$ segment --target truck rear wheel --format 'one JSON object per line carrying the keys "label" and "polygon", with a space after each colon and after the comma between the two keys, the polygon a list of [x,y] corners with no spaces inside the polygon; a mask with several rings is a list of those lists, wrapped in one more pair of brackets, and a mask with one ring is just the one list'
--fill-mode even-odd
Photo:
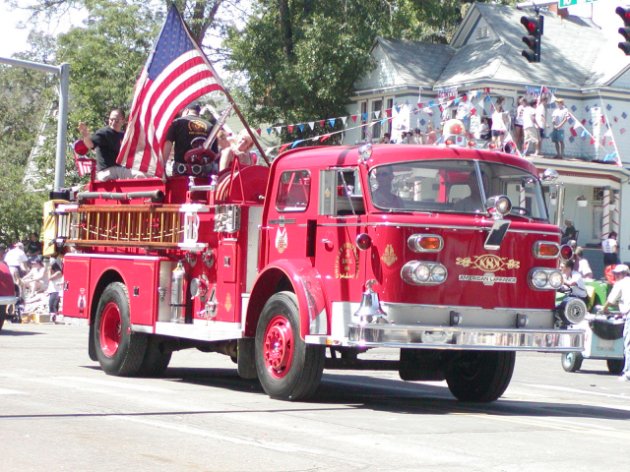
{"label": "truck rear wheel", "polygon": [[156,377],[162,375],[167,368],[172,356],[172,351],[167,349],[164,343],[154,336],[150,336],[148,340],[145,354],[139,370],[139,376]]}
{"label": "truck rear wheel", "polygon": [[4,306],[0,306],[0,331],[1,331],[5,321],[7,309],[7,307],[3,305]]}
{"label": "truck rear wheel", "polygon": [[515,352],[477,351],[464,351],[455,355],[446,371],[445,376],[450,391],[459,401],[482,402],[491,402],[499,398],[506,391],[511,379],[515,364]]}
{"label": "truck rear wheel", "polygon": [[300,337],[299,313],[296,295],[290,292],[279,292],[271,297],[264,306],[257,328],[255,342],[255,361],[259,380],[266,393],[273,398],[295,401],[307,399],[313,395],[319,385],[324,367],[325,351],[323,346],[307,345]]}
{"label": "truck rear wheel", "polygon": [[562,354],[561,362],[563,369],[567,372],[576,372],[580,369],[583,362],[583,356],[578,352],[568,352]]}
{"label": "truck rear wheel", "polygon": [[147,347],[147,339],[146,335],[131,332],[129,301],[127,289],[122,283],[114,282],[106,287],[99,301],[95,320],[94,339],[97,358],[102,368],[107,374],[122,376],[133,376],[139,373]]}

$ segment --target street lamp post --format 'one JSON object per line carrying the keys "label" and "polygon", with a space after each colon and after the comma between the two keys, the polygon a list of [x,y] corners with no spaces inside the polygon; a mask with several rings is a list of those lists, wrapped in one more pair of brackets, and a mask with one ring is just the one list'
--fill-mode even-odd
{"label": "street lamp post", "polygon": [[11,58],[0,57],[0,63],[4,63],[9,65],[31,69],[53,74],[58,75],[60,81],[57,138],[55,169],[54,192],[59,190],[64,187],[66,147],[66,137],[68,106],[69,72],[70,66],[66,63],[56,66]]}

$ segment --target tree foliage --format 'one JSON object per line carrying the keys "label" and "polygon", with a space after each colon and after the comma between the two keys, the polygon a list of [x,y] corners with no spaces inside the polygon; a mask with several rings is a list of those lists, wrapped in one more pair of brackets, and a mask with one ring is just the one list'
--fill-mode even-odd
{"label": "tree foliage", "polygon": [[370,51],[377,36],[401,39],[447,42],[453,34],[469,2],[453,0],[332,0],[325,2],[310,0],[259,0],[254,2],[254,11],[245,27],[241,29],[233,28],[228,32],[227,43],[232,52],[228,70],[244,74],[246,85],[238,93],[249,118],[256,122],[287,123],[343,115],[355,81],[372,67]]}
{"label": "tree foliage", "polygon": [[37,133],[42,127],[52,87],[52,80],[44,74],[34,71],[0,65],[0,166],[2,170],[0,177],[0,242],[7,245],[25,237],[30,232],[37,231],[42,222],[41,206],[46,194],[39,192],[25,192],[23,182],[28,160],[37,138]]}

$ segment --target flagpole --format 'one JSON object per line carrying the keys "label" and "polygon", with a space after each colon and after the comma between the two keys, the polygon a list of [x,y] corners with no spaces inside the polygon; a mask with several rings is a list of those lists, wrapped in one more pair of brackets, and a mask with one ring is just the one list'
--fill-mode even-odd
{"label": "flagpole", "polygon": [[174,8],[180,18],[180,20],[184,27],[187,34],[201,55],[206,64],[211,70],[216,80],[220,85],[223,92],[248,133],[251,137],[254,144],[260,153],[267,166],[270,166],[270,163],[256,136],[253,132],[242,114],[238,106],[218,75],[215,70],[212,64],[209,60],[206,55],[192,35],[186,23],[181,16],[177,8],[172,3],[171,7]]}

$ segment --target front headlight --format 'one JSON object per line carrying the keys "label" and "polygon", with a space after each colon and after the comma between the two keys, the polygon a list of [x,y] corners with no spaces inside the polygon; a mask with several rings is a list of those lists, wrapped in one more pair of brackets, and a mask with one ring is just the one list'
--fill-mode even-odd
{"label": "front headlight", "polygon": [[547,284],[548,280],[548,276],[547,276],[546,272],[542,271],[543,270],[538,270],[533,273],[531,278],[532,284],[535,288],[540,289],[544,289]]}
{"label": "front headlight", "polygon": [[562,274],[558,269],[540,268],[535,268],[530,271],[529,280],[530,284],[534,289],[541,290],[556,290],[562,286]]}
{"label": "front headlight", "polygon": [[409,261],[401,268],[401,278],[407,283],[415,285],[435,285],[443,283],[447,279],[448,273],[445,267],[441,264],[433,262],[417,261]]}

